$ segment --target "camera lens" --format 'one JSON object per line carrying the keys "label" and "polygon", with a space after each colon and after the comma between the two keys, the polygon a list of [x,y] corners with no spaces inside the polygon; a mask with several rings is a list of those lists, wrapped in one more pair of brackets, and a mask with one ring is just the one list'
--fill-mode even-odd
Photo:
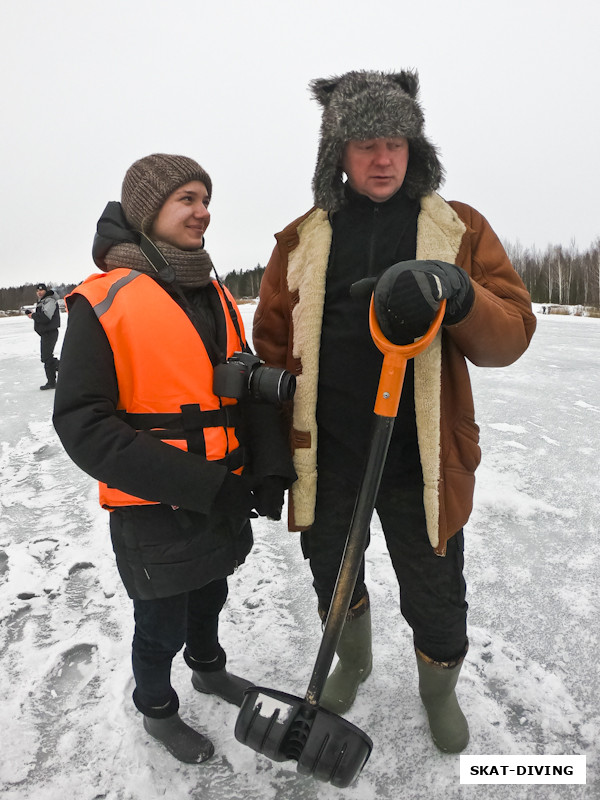
{"label": "camera lens", "polygon": [[262,400],[273,403],[282,403],[292,399],[294,395],[296,386],[296,379],[294,375],[285,369],[264,366],[260,366],[252,371],[249,383],[249,392],[256,399]]}

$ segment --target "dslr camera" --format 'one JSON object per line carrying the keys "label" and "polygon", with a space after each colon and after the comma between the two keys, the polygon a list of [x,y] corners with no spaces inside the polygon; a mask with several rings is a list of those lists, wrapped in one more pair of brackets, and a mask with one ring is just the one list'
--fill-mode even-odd
{"label": "dslr camera", "polygon": [[218,365],[214,369],[213,390],[216,395],[224,397],[240,399],[249,396],[256,400],[280,404],[293,398],[296,386],[296,378],[288,370],[265,366],[263,361],[253,354],[242,352],[235,352],[226,362]]}

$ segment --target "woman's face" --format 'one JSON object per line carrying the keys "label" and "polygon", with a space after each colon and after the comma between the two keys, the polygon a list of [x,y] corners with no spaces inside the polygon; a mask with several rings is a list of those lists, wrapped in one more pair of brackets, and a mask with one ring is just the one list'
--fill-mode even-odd
{"label": "woman's face", "polygon": [[202,248],[204,235],[210,221],[210,214],[208,210],[209,198],[205,184],[195,180],[187,183],[176,189],[166,200],[162,206],[152,226],[151,239],[163,241],[182,250],[192,250]]}

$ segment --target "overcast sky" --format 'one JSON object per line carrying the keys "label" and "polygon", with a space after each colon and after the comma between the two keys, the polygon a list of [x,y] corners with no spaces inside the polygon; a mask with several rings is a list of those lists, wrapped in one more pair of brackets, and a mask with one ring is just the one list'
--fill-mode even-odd
{"label": "overcast sky", "polygon": [[438,145],[448,175],[441,195],[471,204],[484,214],[503,240],[544,249],[549,242],[586,248],[600,234],[599,169],[600,99],[599,0],[429,0],[425,3],[396,0],[212,0],[53,0],[2,0],[0,70],[2,77],[0,287],[36,282],[77,282],[95,270],[90,252],[96,222],[107,201],[120,199],[122,176],[133,161],[152,152],[180,153],[197,159],[213,178],[212,222],[205,242],[219,273],[266,264],[274,243],[273,234],[312,205],[311,182],[317,151],[320,113],[307,88],[309,80],[355,69],[397,70],[415,67],[419,72],[427,135]]}

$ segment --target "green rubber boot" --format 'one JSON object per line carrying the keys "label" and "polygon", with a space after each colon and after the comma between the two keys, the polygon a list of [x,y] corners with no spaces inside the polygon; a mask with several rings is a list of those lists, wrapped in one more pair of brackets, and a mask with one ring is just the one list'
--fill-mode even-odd
{"label": "green rubber boot", "polygon": [[[320,706],[337,714],[342,714],[350,709],[355,699],[359,685],[366,680],[372,670],[371,625],[370,606],[367,594],[355,606],[350,609],[336,649],[339,660],[335,668],[327,680],[319,702]],[[325,616],[320,611],[321,617]]]}
{"label": "green rubber boot", "polygon": [[464,656],[452,662],[435,662],[420,651],[416,650],[419,679],[419,690],[421,698],[427,712],[431,734],[434,742],[441,751],[449,753],[460,753],[469,743],[469,730],[467,721],[461,710],[456,696],[455,689],[463,662]]}

